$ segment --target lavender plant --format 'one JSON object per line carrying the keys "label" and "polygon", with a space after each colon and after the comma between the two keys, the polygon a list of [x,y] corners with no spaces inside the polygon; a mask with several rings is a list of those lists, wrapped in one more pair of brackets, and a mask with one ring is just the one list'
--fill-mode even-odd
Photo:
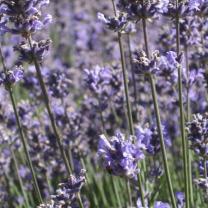
{"label": "lavender plant", "polygon": [[0,81],[0,207],[10,208],[14,207],[21,208],[40,207],[61,208],[67,207],[78,208],[98,207],[127,208],[133,207],[142,208],[192,208],[197,207],[206,208],[208,200],[208,161],[207,157],[208,101],[207,89],[208,85],[207,57],[208,23],[207,25],[208,4],[207,0],[92,0],[88,1],[82,0],[0,0],[0,58],[1,62]]}

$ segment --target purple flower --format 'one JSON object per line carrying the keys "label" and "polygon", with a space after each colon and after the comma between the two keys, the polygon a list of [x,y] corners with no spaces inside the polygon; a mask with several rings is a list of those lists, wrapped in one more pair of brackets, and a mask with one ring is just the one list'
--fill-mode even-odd
{"label": "purple flower", "polygon": [[[160,150],[160,141],[159,137],[156,126],[148,127],[148,125],[145,127],[144,128],[138,125],[135,130],[136,140],[137,143],[142,144],[145,146],[146,151],[150,154],[154,155],[157,154]],[[166,130],[164,126],[162,126],[162,128],[165,140],[165,144],[168,146],[172,145],[171,144],[170,138],[169,138]]]}
{"label": "purple flower", "polygon": [[175,196],[176,194],[177,203],[177,207],[179,208],[183,208],[185,204],[185,194],[182,192],[176,192]]}
{"label": "purple flower", "polygon": [[49,0],[39,0],[41,1],[33,0],[27,0],[23,1],[15,0],[12,1],[8,0],[4,0],[6,1],[1,1],[0,5],[0,9],[2,16],[1,22],[0,25],[0,30],[1,34],[3,34],[7,32],[14,34],[20,34],[24,37],[28,37],[30,34],[42,29],[49,23],[51,22],[52,17],[49,15],[45,16],[47,17],[42,17],[40,10],[42,6],[49,4]]}
{"label": "purple flower", "polygon": [[35,55],[35,56],[39,62],[42,62],[47,53],[47,50],[48,52],[51,41],[49,40],[42,40],[37,42],[35,41],[32,42],[33,49],[31,51],[31,49],[28,43],[24,42],[22,42],[18,45],[14,47],[14,50],[18,52],[19,54],[19,62],[29,62],[29,63],[33,62],[33,50]]}
{"label": "purple flower", "polygon": [[201,189],[207,193],[208,189],[208,177],[206,178],[202,178],[194,179],[195,184],[199,186]]}
{"label": "purple flower", "polygon": [[102,13],[98,13],[97,15],[99,20],[103,23],[106,24],[106,25],[109,29],[114,31],[116,32],[120,31],[120,32],[124,30],[125,26],[127,25],[127,21],[126,17],[122,14],[121,14],[117,17],[107,17],[103,14]]}
{"label": "purple flower", "polygon": [[151,58],[148,58],[145,52],[143,51],[139,51],[135,52],[135,58],[133,60],[134,65],[135,69],[135,73],[139,74],[152,73],[154,74],[155,73],[159,70],[158,66],[159,56],[159,51],[154,51]]}
{"label": "purple flower", "polygon": [[158,66],[159,70],[156,72],[157,76],[159,76],[172,83],[176,83],[178,78],[177,69],[177,68],[179,64],[177,60],[177,56],[175,52],[171,51],[168,51],[165,56],[161,56],[159,61]]}
{"label": "purple flower", "polygon": [[157,200],[154,204],[154,208],[171,208],[169,204],[164,202],[158,201]]}
{"label": "purple flower", "polygon": [[140,1],[135,1],[119,0],[118,4],[118,8],[123,12],[125,12],[127,15],[127,19],[133,21],[138,21],[144,18],[146,19],[155,17],[156,16],[161,13],[163,13],[163,9],[164,10],[166,11],[166,7],[168,3],[167,0],[163,1],[146,1],[143,3]]}
{"label": "purple flower", "polygon": [[84,79],[86,83],[86,85],[90,90],[95,98],[98,99],[99,105],[99,110],[103,110],[106,109],[109,104],[109,100],[114,101],[119,99],[123,88],[121,79],[122,77],[120,68],[113,67],[109,67],[105,66],[106,67],[101,67],[97,65],[97,66],[90,70],[86,69],[84,70],[85,74],[83,75],[85,75]]}
{"label": "purple flower", "polygon": [[6,73],[6,75],[3,71],[0,75],[0,84],[4,84],[6,88],[9,87],[11,87],[11,85],[16,83],[23,79],[23,70],[22,66],[15,66],[17,67],[13,70],[8,70]]}
{"label": "purple flower", "polygon": [[188,138],[191,142],[191,148],[194,150],[196,154],[200,155],[202,157],[207,157],[208,153],[208,144],[207,146],[208,140],[208,114],[203,115],[199,114],[195,114],[197,115],[194,115],[194,119],[190,122],[187,123]]}
{"label": "purple flower", "polygon": [[79,174],[75,175],[71,175],[67,182],[59,184],[59,189],[56,190],[56,194],[51,196],[51,200],[47,203],[39,205],[38,208],[64,207],[66,207],[70,206],[74,202],[77,197],[77,193],[79,193],[86,180],[85,177],[86,170],[82,169]]}
{"label": "purple flower", "polygon": [[189,0],[189,1],[188,5],[190,10],[200,11],[200,6],[206,1],[204,0]]}
{"label": "purple flower", "polygon": [[102,161],[103,167],[111,174],[119,176],[126,177],[131,179],[135,179],[137,174],[138,174],[139,170],[137,166],[138,161],[144,159],[144,155],[142,149],[144,149],[144,145],[140,144],[134,144],[133,141],[133,137],[131,136],[127,139],[126,140],[124,134],[123,134],[119,132],[114,136],[112,137],[108,140],[105,135],[101,135],[100,138],[98,146],[98,153],[99,157]]}
{"label": "purple flower", "polygon": [[57,64],[58,65],[53,68],[51,68],[47,69],[46,76],[47,80],[46,82],[48,86],[50,94],[54,97],[58,98],[62,98],[66,97],[69,93],[71,88],[72,83],[71,80],[72,77],[71,76],[69,68],[64,67],[62,63],[62,66],[61,63],[57,63]]}

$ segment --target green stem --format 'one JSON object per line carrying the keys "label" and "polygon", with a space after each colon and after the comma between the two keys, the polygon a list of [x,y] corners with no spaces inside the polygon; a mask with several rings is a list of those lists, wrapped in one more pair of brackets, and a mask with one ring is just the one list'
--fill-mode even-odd
{"label": "green stem", "polygon": [[[98,203],[97,196],[98,195],[94,194],[94,190],[90,190],[90,185],[89,180],[90,182],[89,176],[87,171],[86,173],[86,187],[87,191],[89,194],[91,198],[92,199],[93,199],[96,206],[98,206]],[[83,168],[86,170],[86,167],[85,162],[83,158],[81,158],[81,163]]]}
{"label": "green stem", "polygon": [[[90,190],[90,180],[88,172],[86,172],[86,187],[89,194],[90,194],[92,200],[93,199],[96,207],[97,205],[98,207],[98,203],[97,196],[94,191],[95,190]],[[82,158],[81,157],[81,161],[82,167],[86,170],[87,170],[84,159]]]}
{"label": "green stem", "polygon": [[[28,40],[30,47],[30,48],[32,52],[33,60],[35,67],[37,75],[42,92],[44,101],[46,106],[53,130],[58,143],[59,148],[62,156],[62,158],[64,161],[65,166],[68,174],[69,176],[72,174],[72,170],[68,160],[63,146],[61,140],[56,124],[55,118],[51,108],[48,94],[46,88],[41,71],[40,66],[34,52],[34,49],[32,45],[32,40],[30,36],[28,39]],[[78,198],[79,206],[82,208],[83,208],[82,200],[81,199],[80,194],[78,194]]]}
{"label": "green stem", "polygon": [[146,23],[146,19],[142,18],[143,33],[145,46],[145,51],[148,58],[149,58],[149,50],[148,41],[147,34]]}
{"label": "green stem", "polygon": [[118,192],[118,188],[116,182],[113,178],[114,177],[111,177],[113,185],[114,190],[115,192],[116,198],[118,202],[118,207],[121,208],[122,208],[122,206],[120,196]]}
{"label": "green stem", "polygon": [[134,92],[135,108],[137,108],[137,102],[138,98],[137,91],[137,85],[136,81],[135,76],[133,65],[132,56],[131,46],[130,33],[129,35],[128,33],[127,38],[129,53],[130,64],[131,72],[132,80]]}
{"label": "green stem", "polygon": [[122,70],[124,86],[125,95],[127,110],[128,121],[129,129],[131,135],[134,135],[134,132],[133,121],[131,107],[129,96],[128,83],[128,77],[126,67],[124,54],[122,42],[121,37],[121,33],[118,33],[118,39],[120,52],[121,58]]}
{"label": "green stem", "polygon": [[[123,79],[125,95],[126,103],[127,107],[128,123],[129,127],[129,131],[131,135],[134,135],[134,132],[133,121],[131,108],[129,96],[128,83],[128,77],[126,68],[124,52],[122,42],[121,34],[122,33],[118,32],[118,40],[120,52],[121,60],[122,69]],[[140,183],[142,180],[141,181],[141,176],[142,175],[138,174],[139,182],[139,183],[138,183],[141,194],[142,199],[142,205],[145,206],[144,201],[144,197],[143,199],[144,194],[142,193],[143,191],[142,184]],[[132,197],[131,195],[130,184],[128,180],[127,182],[128,196],[130,204],[131,207],[132,205]],[[116,9],[115,5],[114,0],[112,0],[113,7],[115,16],[117,16]]]}
{"label": "green stem", "polygon": [[204,177],[207,178],[207,161],[208,160],[204,159]]}
{"label": "green stem", "polygon": [[[29,154],[27,142],[25,137],[21,123],[17,109],[17,107],[13,92],[12,86],[7,86],[7,90],[8,90],[12,105],[15,115],[15,117],[19,131],[21,140],[23,145],[23,147],[30,170],[32,174],[32,177],[34,185],[35,191],[37,195],[39,202],[41,203],[43,202],[40,190],[38,185],[36,176],[31,159]],[[0,46],[0,55],[3,67],[5,74],[8,71],[4,62],[4,59],[1,48]]]}
{"label": "green stem", "polygon": [[[69,159],[70,169],[71,167],[71,172],[75,171],[74,170],[73,153],[72,155],[71,145],[69,145],[68,150],[69,151],[64,153],[69,155],[67,155]],[[68,109],[64,108],[64,112],[67,119],[68,123],[70,123],[70,120],[68,115],[67,114],[67,110]],[[65,106],[63,97],[61,100],[63,106]]]}
{"label": "green stem", "polygon": [[170,174],[168,165],[166,149],[165,150],[165,145],[162,131],[162,127],[161,122],[159,108],[157,100],[157,95],[155,83],[153,76],[150,74],[148,74],[151,86],[152,95],[154,106],[156,117],[157,127],[160,140],[160,144],[162,152],[164,168],[165,169],[165,173],[168,187],[170,196],[171,197],[171,201],[173,208],[177,208],[173,190]]}
{"label": "green stem", "polygon": [[[148,74],[150,82],[152,95],[156,117],[157,127],[160,139],[160,144],[162,151],[163,164],[164,166],[166,178],[168,185],[169,192],[173,208],[176,208],[176,203],[173,190],[172,183],[169,170],[167,158],[167,155],[165,147],[163,135],[159,109],[157,98],[157,94],[156,89],[154,78],[151,74]],[[143,26],[143,30],[145,45],[146,54],[149,59],[149,53],[148,40],[147,36],[146,21],[144,17],[142,20]]]}
{"label": "green stem", "polygon": [[[188,153],[187,148],[187,142],[185,136],[185,130],[184,111],[183,102],[182,83],[182,75],[181,68],[182,67],[178,66],[178,83],[179,97],[180,115],[180,123],[182,142],[183,157],[184,171],[185,189],[185,195],[186,207],[189,208],[190,206],[189,194],[190,192],[189,178],[188,169],[188,162],[187,157]],[[178,9],[179,5],[178,4],[178,0],[176,0],[176,40],[177,54],[178,58],[180,54],[180,31],[179,16]]]}
{"label": "green stem", "polygon": [[58,143],[59,148],[67,171],[68,175],[72,174],[71,165],[70,167],[69,162],[65,153],[64,148],[62,144],[60,136],[57,128],[55,119],[51,108],[48,94],[46,88],[41,72],[40,66],[34,52],[34,49],[33,49],[31,37],[29,37],[28,40],[30,47],[32,52],[33,60],[35,67],[37,75],[42,92],[44,101],[46,106],[51,123],[52,128]]}
{"label": "green stem", "polygon": [[129,205],[131,208],[133,204],[132,203],[132,198],[131,191],[130,182],[128,179],[126,185],[127,186],[128,200],[130,204]]}
{"label": "green stem", "polygon": [[[192,167],[191,163],[192,159],[191,154],[192,153],[190,149],[188,148],[189,146],[189,142],[187,139],[187,145],[186,143],[187,151],[187,155],[188,175],[189,183],[188,181],[189,189],[190,199],[190,203],[191,207],[192,207],[194,203],[193,194],[192,177]],[[190,121],[191,113],[191,108],[190,103],[189,92],[190,86],[187,86],[187,121]],[[188,46],[186,46],[185,49],[185,58],[186,66],[187,78],[188,80],[190,75],[189,72],[189,68],[188,51]]]}
{"label": "green stem", "polygon": [[[5,183],[7,184],[5,184],[8,196],[7,202],[9,206],[10,207],[14,207],[14,205],[12,199],[13,195],[11,189],[10,181],[6,173],[4,171],[3,174],[5,179]],[[5,205],[6,203],[2,201],[0,201],[0,205],[2,205],[2,207],[6,206],[7,208],[7,205]]]}
{"label": "green stem", "polygon": [[[124,86],[125,94],[127,109],[128,120],[129,130],[131,135],[134,135],[133,119],[132,116],[131,107],[129,97],[128,83],[127,72],[126,67],[124,54],[122,42],[121,37],[121,33],[118,33],[118,39],[120,52],[121,58],[122,69],[123,77]],[[141,180],[142,182],[141,175],[142,174],[138,174],[138,183],[141,194],[141,197],[142,205],[145,206],[145,204],[143,190]],[[129,184],[129,182],[127,182],[128,188],[128,194],[130,203],[132,202]],[[132,204],[129,205],[132,206]]]}
{"label": "green stem", "polygon": [[26,155],[27,162],[30,168],[30,172],[31,170],[34,185],[35,191],[37,195],[39,202],[41,203],[43,202],[40,190],[38,184],[36,176],[31,159],[29,153],[27,146],[27,144],[23,131],[20,121],[16,106],[16,102],[14,97],[12,89],[9,89],[10,98],[12,102],[13,110],[14,110],[17,123],[20,133],[23,145],[24,150]]}
{"label": "green stem", "polygon": [[17,173],[17,176],[21,190],[25,200],[26,205],[28,208],[30,207],[27,195],[25,191],[22,179],[19,174],[19,172],[18,163],[16,159],[15,154],[11,146],[10,145],[10,149],[13,161],[14,161],[14,165],[16,173]]}

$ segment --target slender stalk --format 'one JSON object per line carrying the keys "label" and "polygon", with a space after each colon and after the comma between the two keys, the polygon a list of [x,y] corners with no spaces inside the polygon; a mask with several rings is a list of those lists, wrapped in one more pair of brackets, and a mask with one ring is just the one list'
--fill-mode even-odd
{"label": "slender stalk", "polygon": [[10,96],[10,98],[12,102],[13,110],[14,110],[17,123],[21,136],[24,150],[26,155],[27,162],[30,168],[30,172],[31,170],[34,185],[35,191],[37,195],[39,202],[41,203],[43,202],[40,190],[38,184],[36,176],[31,159],[29,153],[27,146],[27,144],[23,131],[20,121],[16,106],[16,102],[14,97],[12,89],[9,90]]}
{"label": "slender stalk", "polygon": [[162,152],[164,168],[165,169],[165,173],[168,186],[169,192],[171,199],[171,201],[173,208],[177,208],[173,190],[170,174],[168,165],[166,149],[165,150],[165,145],[162,131],[159,108],[157,100],[157,95],[155,83],[153,76],[150,74],[148,74],[151,86],[152,95],[153,99],[154,106],[156,117],[157,127],[160,140],[160,144]]}
{"label": "slender stalk", "polygon": [[[187,87],[187,95],[186,93],[187,99],[187,121],[190,121],[191,117],[190,119],[191,115],[190,100],[189,94],[190,88],[189,84]],[[187,45],[184,49],[185,55],[186,70],[186,74],[188,80],[190,75],[189,66],[188,51],[188,47]]]}
{"label": "slender stalk", "polygon": [[[46,106],[53,130],[58,143],[59,148],[62,156],[62,158],[64,161],[65,166],[68,174],[69,176],[72,174],[72,170],[68,160],[63,146],[61,140],[56,124],[55,118],[51,108],[48,94],[46,88],[41,71],[40,66],[34,52],[34,48],[32,46],[32,40],[30,36],[28,39],[28,40],[30,47],[30,48],[32,52],[33,60],[35,67],[37,75],[41,89],[43,94],[43,98]],[[78,196],[78,200],[80,208],[83,208],[83,204],[79,192]]]}
{"label": "slender stalk", "polygon": [[22,179],[19,174],[19,170],[18,163],[16,159],[15,154],[11,146],[10,145],[10,149],[13,161],[14,161],[14,165],[16,173],[17,173],[17,176],[21,190],[22,193],[24,197],[26,206],[27,207],[29,208],[30,207],[27,195],[25,191]]}
{"label": "slender stalk", "polygon": [[[74,170],[74,165],[73,156],[71,148],[71,144],[68,148],[68,151],[64,153],[69,155],[67,155],[69,159],[70,169],[71,167],[71,172],[75,171]],[[70,120],[67,114],[67,110],[68,109],[64,108],[64,112],[67,119],[68,123],[70,123]],[[63,106],[65,106],[63,97],[61,100]]]}
{"label": "slender stalk", "polygon": [[[138,174],[138,185],[140,190],[141,198],[142,206],[145,206],[145,198],[143,189],[142,184],[142,178],[140,174]],[[146,167],[146,165],[144,164],[142,165]]]}
{"label": "slender stalk", "polygon": [[208,177],[207,174],[207,161],[208,160],[204,159],[204,177],[207,178]]}
{"label": "slender stalk", "polygon": [[[187,148],[187,144],[185,136],[185,130],[184,111],[183,102],[182,83],[182,75],[181,68],[182,67],[178,66],[178,83],[179,97],[180,115],[180,123],[182,142],[183,155],[184,171],[185,189],[185,195],[186,207],[189,208],[190,206],[189,194],[190,192],[189,178],[188,169],[188,162],[187,157],[188,153]],[[177,56],[181,55],[180,54],[180,28],[179,21],[178,4],[178,0],[176,0],[176,40],[177,52]]]}
{"label": "slender stalk", "polygon": [[[122,69],[123,77],[124,86],[125,94],[127,109],[128,122],[130,134],[133,135],[134,135],[134,132],[133,121],[131,107],[129,98],[128,81],[127,72],[126,67],[124,54],[122,42],[121,37],[121,33],[118,33],[118,39],[120,52],[121,58]],[[141,194],[141,197],[142,205],[145,206],[145,204],[143,190],[141,180],[142,182],[141,175],[142,174],[138,174],[138,183]],[[129,182],[127,182],[128,188],[128,193],[129,197],[130,203],[132,202],[131,198],[130,187]],[[132,206],[132,204],[129,205]]]}
{"label": "slender stalk", "polygon": [[[130,101],[129,97],[128,82],[128,77],[126,67],[124,52],[123,47],[122,41],[121,34],[122,33],[118,32],[118,40],[120,52],[122,69],[123,79],[125,95],[126,102],[127,108],[128,123],[129,127],[129,131],[131,135],[134,135],[134,131],[132,114]],[[145,206],[144,198],[143,189],[141,181],[141,174],[138,174],[138,179],[139,177],[138,183],[141,194],[141,197],[142,205]],[[129,198],[130,206],[132,206],[132,199],[130,185],[129,181],[127,181],[128,196]],[[115,5],[114,0],[112,0],[113,8],[115,16],[117,16],[116,9]]]}
{"label": "slender stalk", "polygon": [[128,196],[128,202],[131,204],[128,204],[131,208],[133,205],[131,191],[130,182],[128,179],[126,184]]}
{"label": "slender stalk", "polygon": [[31,37],[29,37],[28,40],[30,47],[32,52],[33,60],[35,67],[37,75],[42,92],[44,101],[46,106],[51,123],[52,128],[58,143],[59,148],[63,159],[65,164],[66,169],[69,176],[72,172],[71,167],[70,168],[69,162],[65,153],[61,140],[56,124],[55,118],[51,108],[48,94],[46,88],[41,72],[40,66],[34,52],[34,49],[33,49]]}
{"label": "slender stalk", "polygon": [[115,193],[118,204],[118,207],[121,208],[122,208],[122,206],[120,196],[118,192],[118,188],[116,182],[113,178],[112,176],[111,178],[113,185],[113,186]]}
{"label": "slender stalk", "polygon": [[[23,147],[30,170],[32,174],[32,177],[36,194],[38,198],[38,200],[41,204],[43,202],[40,190],[38,185],[36,176],[31,159],[29,154],[27,142],[23,131],[21,123],[17,109],[16,101],[15,100],[12,87],[11,86],[7,86],[7,90],[8,90],[12,105],[15,115],[15,117],[19,131],[21,140],[23,145]],[[5,64],[4,59],[1,48],[0,46],[0,55],[3,67],[4,72],[7,73],[8,70],[7,69]]]}
{"label": "slender stalk", "polygon": [[[86,172],[86,188],[88,193],[89,191],[89,195],[90,194],[92,199],[93,199],[96,206],[98,206],[98,203],[97,196],[94,191],[95,190],[90,190],[90,185],[89,181],[90,181],[88,172]],[[86,170],[86,167],[85,162],[83,158],[81,158],[81,163],[83,168]]]}
{"label": "slender stalk", "polygon": [[[203,162],[204,168],[204,178],[206,179],[208,177],[207,174],[207,161],[205,157]],[[206,189],[206,193],[208,196],[208,189]]]}
{"label": "slender stalk", "polygon": [[131,71],[132,81],[133,85],[134,93],[135,107],[137,107],[137,102],[138,98],[137,91],[137,85],[135,77],[134,69],[133,68],[133,64],[132,59],[133,61],[132,56],[131,45],[130,34],[128,34],[127,37],[128,47],[129,53],[130,65]]}
{"label": "slender stalk", "polygon": [[[166,152],[164,140],[162,131],[162,127],[161,123],[160,114],[158,103],[155,81],[154,82],[154,77],[149,73],[148,75],[147,73],[150,82],[152,95],[154,105],[154,109],[156,116],[157,127],[159,135],[160,140],[160,144],[162,152],[163,163],[165,171],[166,178],[168,185],[169,192],[173,208],[176,208],[176,203],[173,190],[172,183],[169,170],[167,158],[167,154]],[[149,59],[149,53],[148,40],[147,36],[146,21],[144,17],[142,20],[143,26],[143,30],[145,46],[146,54]]]}
{"label": "slender stalk", "polygon": [[[188,168],[187,166],[188,170],[188,175],[189,183],[188,181],[189,189],[190,199],[190,203],[191,207],[192,207],[194,203],[193,194],[192,177],[192,167],[191,163],[192,159],[191,154],[192,153],[190,149],[188,148],[189,146],[189,142],[187,139],[187,145],[186,143],[187,149],[187,159],[188,163],[187,161]],[[187,86],[187,121],[190,121],[191,113],[190,101],[189,94],[190,86]],[[189,67],[188,50],[188,46],[186,46],[185,49],[185,55],[186,69],[187,77],[188,79],[190,75],[189,72]]]}
{"label": "slender stalk", "polygon": [[145,51],[148,58],[149,58],[149,49],[148,42],[147,33],[146,24],[146,20],[147,19],[143,18],[142,19],[143,32],[145,47]]}
{"label": "slender stalk", "polygon": [[[5,186],[8,195],[8,199],[7,202],[9,207],[14,207],[13,201],[12,198],[13,197],[10,184],[10,181],[6,173],[4,171],[3,173],[5,180],[5,184],[6,188]],[[2,205],[2,207],[6,206],[7,208],[7,205],[5,205],[6,203],[2,201],[0,201],[0,205]]]}
{"label": "slender stalk", "polygon": [[[132,116],[131,107],[129,98],[128,81],[128,77],[126,67],[124,52],[123,47],[122,41],[121,34],[122,33],[118,32],[118,39],[120,54],[121,58],[122,70],[123,79],[125,94],[127,109],[128,123],[131,136],[132,135],[134,135],[133,121]],[[112,0],[113,8],[115,16],[117,16],[116,8],[115,5],[114,0]]]}
{"label": "slender stalk", "polygon": [[97,100],[98,100],[99,108],[99,113],[101,121],[103,134],[107,135],[105,124],[105,122],[102,110],[100,106],[101,106],[100,100],[98,96],[96,96]]}
{"label": "slender stalk", "polygon": [[128,79],[126,67],[124,54],[122,42],[121,37],[121,33],[118,33],[118,39],[120,52],[121,58],[122,70],[124,86],[125,94],[127,109],[128,122],[130,134],[133,135],[134,135],[134,131],[132,115],[131,106],[129,96],[128,83]]}

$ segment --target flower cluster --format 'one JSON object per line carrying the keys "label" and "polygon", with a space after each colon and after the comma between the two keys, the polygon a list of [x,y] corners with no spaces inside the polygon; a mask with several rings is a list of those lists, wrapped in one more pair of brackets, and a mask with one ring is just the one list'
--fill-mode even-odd
{"label": "flower cluster", "polygon": [[180,61],[179,63],[176,53],[174,51],[170,51],[165,54],[165,55],[160,57],[159,63],[158,66],[159,70],[157,72],[157,76],[159,76],[172,83],[176,83],[178,77],[177,70],[177,66],[178,68]]}
{"label": "flower cluster", "polygon": [[57,68],[52,69],[48,69],[46,73],[46,77],[47,81],[46,82],[49,87],[49,91],[52,96],[58,98],[63,98],[69,95],[70,88],[72,83],[71,82],[71,76],[69,69],[59,64],[57,64]]}
{"label": "flower cluster", "polygon": [[108,27],[108,29],[112,30],[116,32],[120,32],[125,30],[125,26],[126,27],[128,22],[126,18],[123,14],[121,14],[117,17],[107,17],[103,14],[102,13],[98,13],[98,19]]}
{"label": "flower cluster", "polygon": [[[150,207],[156,208],[170,208],[170,207],[169,203],[164,202],[160,201],[155,201],[153,206],[152,206]],[[137,201],[137,208],[148,208],[151,206],[146,205],[145,207],[143,206],[142,205],[140,197]]]}
{"label": "flower cluster", "polygon": [[[138,143],[144,144],[145,146],[146,151],[150,154],[153,155],[157,154],[160,150],[160,141],[159,136],[157,130],[157,129],[155,126],[149,127],[149,125],[145,125],[147,126],[143,128],[142,126],[138,125],[137,124],[135,131],[136,138]],[[165,140],[165,144],[168,146],[171,146],[171,141],[164,126],[162,126],[162,128]]]}
{"label": "flower cluster", "polygon": [[0,11],[2,15],[0,22],[0,34],[3,34],[7,32],[14,34],[20,34],[24,37],[28,37],[30,34],[42,29],[49,23],[50,23],[52,19],[51,15],[46,15],[46,16],[42,18],[41,11],[40,12],[41,7],[45,6],[45,5],[49,4],[49,0],[22,0],[24,1],[16,0],[5,0],[0,2]]}
{"label": "flower cluster", "polygon": [[163,78],[163,79],[172,83],[175,83],[177,80],[177,67],[179,67],[181,62],[181,54],[178,58],[174,51],[167,51],[165,55],[161,55],[158,51],[153,52],[152,56],[149,59],[144,51],[135,51],[135,56],[133,60],[135,73],[140,74],[144,74],[148,73],[155,74],[158,76]]}
{"label": "flower cluster", "polygon": [[168,0],[159,0],[148,1],[150,0],[141,1],[137,0],[133,1],[123,0],[119,0],[118,4],[118,8],[122,11],[127,13],[127,16],[128,20],[133,20],[138,21],[142,19],[146,19],[155,17],[156,16],[161,13],[163,13],[166,8],[168,4]]}
{"label": "flower cluster", "polygon": [[154,208],[170,208],[170,207],[169,203],[161,202],[162,201],[158,201],[154,203]]}
{"label": "flower cluster", "polygon": [[101,135],[100,138],[98,146],[98,153],[99,157],[101,160],[104,168],[111,174],[119,176],[126,177],[134,180],[139,172],[137,165],[140,160],[144,159],[144,155],[143,150],[145,148],[143,144],[139,143],[135,144],[133,142],[134,136],[130,136],[127,140],[124,134],[117,132],[117,134],[108,140],[105,135]]}
{"label": "flower cluster", "polygon": [[14,47],[14,51],[17,51],[19,55],[19,60],[18,60],[21,64],[22,62],[26,62],[30,63],[33,62],[34,56],[35,56],[40,63],[44,60],[44,58],[46,55],[50,45],[51,41],[49,40],[42,40],[37,42],[35,41],[32,42],[32,50],[30,47],[28,43],[24,42],[24,41]]}
{"label": "flower cluster", "polygon": [[145,52],[143,51],[136,51],[135,54],[135,58],[133,59],[134,65],[135,73],[140,74],[151,73],[155,73],[159,70],[158,66],[159,56],[159,51],[156,51],[153,53],[151,58],[148,58]]}
{"label": "flower cluster", "polygon": [[195,184],[199,186],[201,189],[207,193],[208,189],[208,178],[199,178],[194,180]]}
{"label": "flower cluster", "polygon": [[51,196],[51,198],[50,202],[43,204],[39,205],[38,208],[50,208],[67,207],[75,203],[76,197],[77,199],[77,195],[80,191],[86,180],[85,177],[85,172],[86,172],[83,168],[78,175],[71,175],[67,182],[59,184],[59,189],[56,190],[56,194]]}
{"label": "flower cluster", "polygon": [[104,109],[109,105],[109,101],[112,100],[116,101],[115,100],[117,99],[119,101],[121,95],[122,87],[121,75],[121,71],[119,68],[115,67],[101,67],[97,65],[94,69],[91,70],[85,69],[85,81],[87,85],[87,86],[94,95],[96,99],[97,97],[100,105],[100,109]]}
{"label": "flower cluster", "polygon": [[12,87],[10,86],[16,83],[22,79],[23,79],[23,70],[22,66],[15,66],[17,67],[13,70],[9,70],[5,73],[6,72],[1,72],[0,75],[0,85],[3,84],[5,85],[6,89]]}
{"label": "flower cluster", "polygon": [[187,123],[188,138],[191,142],[191,147],[195,152],[195,153],[203,158],[207,158],[208,152],[208,144],[207,146],[208,140],[208,116],[207,114],[203,115],[199,114],[195,114],[197,115],[194,115],[194,119],[190,122]]}

